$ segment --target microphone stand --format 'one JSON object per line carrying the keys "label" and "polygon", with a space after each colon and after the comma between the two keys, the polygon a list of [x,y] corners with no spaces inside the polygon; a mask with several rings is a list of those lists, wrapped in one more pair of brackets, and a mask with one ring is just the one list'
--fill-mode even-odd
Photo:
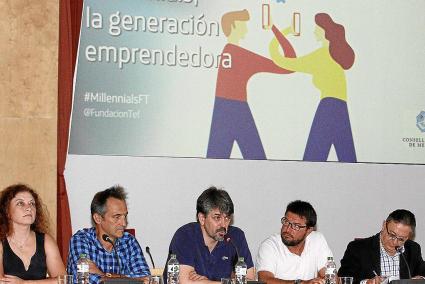
{"label": "microphone stand", "polygon": [[239,253],[238,249],[232,240],[230,236],[226,235],[224,238],[224,239],[226,242],[231,244],[236,251],[237,256],[238,260],[240,256]]}
{"label": "microphone stand", "polygon": [[399,252],[407,268],[409,279],[413,278],[412,277],[408,262],[407,261],[404,255],[403,249],[402,247],[398,247],[397,246],[396,251]]}
{"label": "microphone stand", "polygon": [[146,246],[145,251],[146,249],[146,252],[149,256],[153,266],[153,270],[154,269],[156,268],[154,263],[153,258],[151,254],[149,246]]}
{"label": "microphone stand", "polygon": [[111,244],[118,264],[118,275],[121,276],[121,268],[119,256],[118,254],[114,243],[107,234],[103,234],[102,237],[103,240]]}

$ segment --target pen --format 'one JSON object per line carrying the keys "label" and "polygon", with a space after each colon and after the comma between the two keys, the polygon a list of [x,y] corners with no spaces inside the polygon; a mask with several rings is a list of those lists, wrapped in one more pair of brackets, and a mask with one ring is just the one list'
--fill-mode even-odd
{"label": "pen", "polygon": [[373,274],[376,276],[378,276],[378,275],[375,270],[373,270]]}

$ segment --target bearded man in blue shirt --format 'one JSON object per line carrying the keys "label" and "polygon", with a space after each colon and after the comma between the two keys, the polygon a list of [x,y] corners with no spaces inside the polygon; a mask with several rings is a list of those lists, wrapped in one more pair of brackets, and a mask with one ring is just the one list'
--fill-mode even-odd
{"label": "bearded man in blue shirt", "polygon": [[179,228],[174,235],[170,245],[168,258],[169,260],[171,254],[175,254],[180,264],[180,274],[179,276],[180,284],[207,284],[220,282],[221,278],[231,278],[234,274],[234,268],[239,256],[243,257],[247,265],[247,279],[254,279],[254,269],[251,254],[244,234],[242,230],[234,226],[230,226],[234,211],[234,206],[230,197],[226,191],[214,187],[210,187],[201,194],[197,200],[197,222],[189,223]]}
{"label": "bearded man in blue shirt", "polygon": [[149,268],[145,260],[141,247],[134,236],[125,231],[127,224],[127,218],[128,212],[126,202],[126,194],[123,188],[119,186],[114,186],[103,191],[96,193],[91,204],[91,214],[94,227],[80,230],[71,237],[67,266],[68,273],[73,275],[75,282],[77,275],[77,263],[81,254],[85,254],[89,260],[90,274],[89,279],[90,283],[99,283],[106,278],[115,277],[123,277],[136,278],[147,282],[150,274]]}

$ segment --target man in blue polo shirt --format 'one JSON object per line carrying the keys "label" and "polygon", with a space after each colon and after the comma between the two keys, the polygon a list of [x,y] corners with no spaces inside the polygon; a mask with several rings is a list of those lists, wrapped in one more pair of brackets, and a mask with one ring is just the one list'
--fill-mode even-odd
{"label": "man in blue polo shirt", "polygon": [[[180,284],[194,284],[198,283],[207,284],[213,281],[219,281],[223,278],[231,278],[233,273],[238,256],[243,257],[247,265],[247,279],[254,279],[254,271],[252,257],[244,234],[242,230],[236,227],[230,225],[234,211],[234,206],[230,197],[226,191],[214,187],[210,187],[201,194],[197,200],[197,222],[188,223],[177,230],[172,239],[169,249],[169,258],[171,254],[175,254],[180,264]],[[164,281],[166,281],[166,270],[164,273]]]}

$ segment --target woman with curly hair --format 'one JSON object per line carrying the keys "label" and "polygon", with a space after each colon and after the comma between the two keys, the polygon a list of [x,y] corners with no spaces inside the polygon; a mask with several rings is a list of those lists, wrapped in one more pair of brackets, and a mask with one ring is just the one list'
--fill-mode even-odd
{"label": "woman with curly hair", "polygon": [[323,45],[320,48],[304,56],[296,58],[289,58],[280,54],[278,42],[276,38],[273,39],[269,47],[270,54],[274,62],[279,66],[288,70],[305,73],[312,75],[313,84],[321,93],[320,101],[311,127],[303,159],[309,161],[326,161],[331,147],[333,144],[339,161],[344,162],[357,162],[347,105],[347,93],[345,71],[351,68],[354,62],[355,56],[354,51],[345,39],[345,30],[343,26],[334,22],[328,14],[324,13],[319,13],[315,15],[316,28],[314,32],[317,40]]}
{"label": "woman with curly hair", "polygon": [[[54,239],[49,235],[48,216],[44,206],[37,193],[25,184],[15,184],[4,189],[0,194],[0,283],[24,283],[28,280],[39,280],[40,283],[56,283],[57,276],[65,274],[65,268],[60,255],[58,247]],[[47,272],[50,277],[47,279]]]}

